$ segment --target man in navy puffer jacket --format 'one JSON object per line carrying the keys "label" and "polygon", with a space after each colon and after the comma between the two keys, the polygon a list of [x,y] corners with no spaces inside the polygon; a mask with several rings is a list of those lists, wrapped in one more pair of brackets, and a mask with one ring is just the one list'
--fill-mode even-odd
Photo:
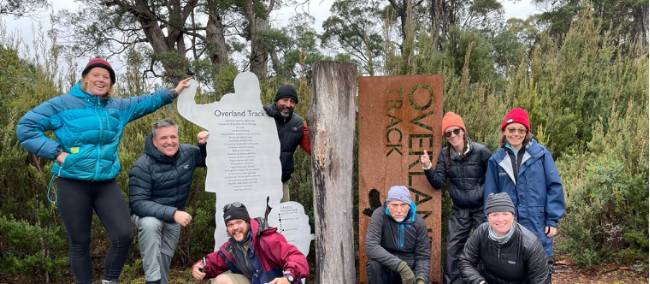
{"label": "man in navy puffer jacket", "polygon": [[169,268],[180,234],[180,226],[188,226],[193,217],[183,210],[190,192],[194,169],[198,166],[205,167],[207,131],[200,132],[197,136],[199,147],[186,144],[179,144],[178,129],[175,123],[167,118],[153,123],[152,134],[146,138],[144,154],[138,158],[129,172],[129,202],[132,214],[132,219],[138,228],[139,246],[142,257],[146,283],[168,283]]}

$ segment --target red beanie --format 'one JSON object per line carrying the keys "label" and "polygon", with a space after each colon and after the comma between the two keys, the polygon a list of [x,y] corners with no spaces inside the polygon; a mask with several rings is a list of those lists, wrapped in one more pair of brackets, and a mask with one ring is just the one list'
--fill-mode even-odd
{"label": "red beanie", "polygon": [[503,131],[506,127],[508,125],[512,123],[519,123],[525,126],[529,132],[530,128],[528,113],[522,108],[513,108],[506,114],[503,121],[501,125],[501,131]]}
{"label": "red beanie", "polygon": [[106,69],[109,72],[111,80],[111,85],[115,84],[116,80],[116,76],[114,71],[111,66],[105,59],[97,57],[90,60],[82,72],[82,77],[85,77],[88,72],[93,68],[98,67]]}
{"label": "red beanie", "polygon": [[445,130],[450,127],[455,126],[460,128],[463,129],[463,132],[467,132],[462,118],[461,116],[453,112],[448,112],[443,116],[442,123],[442,134],[444,135]]}

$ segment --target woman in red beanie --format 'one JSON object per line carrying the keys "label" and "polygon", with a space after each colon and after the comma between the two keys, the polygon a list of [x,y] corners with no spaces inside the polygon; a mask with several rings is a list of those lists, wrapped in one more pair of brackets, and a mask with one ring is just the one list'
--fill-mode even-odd
{"label": "woman in red beanie", "polygon": [[490,193],[507,192],[515,205],[517,221],[535,234],[542,244],[549,259],[549,263],[552,264],[553,247],[552,249],[553,238],[558,232],[558,222],[563,217],[565,207],[563,187],[551,153],[534,139],[530,130],[530,124],[527,112],[521,108],[514,108],[506,114],[501,125],[501,131],[503,135],[501,146],[488,161],[488,168],[486,176],[484,196],[486,200]]}
{"label": "woman in red beanie", "polygon": [[446,244],[445,283],[463,283],[458,264],[458,260],[471,231],[482,223],[485,219],[483,208],[483,185],[488,160],[491,154],[489,150],[483,145],[469,140],[463,120],[457,113],[447,112],[444,116],[442,122],[442,132],[448,143],[441,151],[434,170],[427,151],[419,158],[427,179],[434,188],[442,188],[449,181],[448,190],[453,202],[452,207],[453,211],[448,221],[448,232]]}

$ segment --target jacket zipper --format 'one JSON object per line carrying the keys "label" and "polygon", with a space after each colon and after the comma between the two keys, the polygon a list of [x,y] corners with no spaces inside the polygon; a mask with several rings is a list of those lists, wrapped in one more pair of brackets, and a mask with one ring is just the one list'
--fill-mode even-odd
{"label": "jacket zipper", "polygon": [[101,142],[103,134],[103,128],[102,121],[100,116],[99,111],[100,98],[96,96],[95,105],[95,114],[98,120],[99,128],[99,135],[98,140],[96,145],[97,151],[96,160],[95,165],[96,163],[95,172],[93,178],[93,180],[97,180],[98,174],[100,169],[99,164],[100,164],[101,152]]}

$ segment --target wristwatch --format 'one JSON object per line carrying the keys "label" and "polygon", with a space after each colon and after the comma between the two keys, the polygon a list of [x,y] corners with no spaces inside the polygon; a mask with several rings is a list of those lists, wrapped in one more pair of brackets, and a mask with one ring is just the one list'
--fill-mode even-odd
{"label": "wristwatch", "polygon": [[292,274],[289,272],[284,272],[283,274],[286,279],[291,283],[293,283],[294,282],[294,278]]}

